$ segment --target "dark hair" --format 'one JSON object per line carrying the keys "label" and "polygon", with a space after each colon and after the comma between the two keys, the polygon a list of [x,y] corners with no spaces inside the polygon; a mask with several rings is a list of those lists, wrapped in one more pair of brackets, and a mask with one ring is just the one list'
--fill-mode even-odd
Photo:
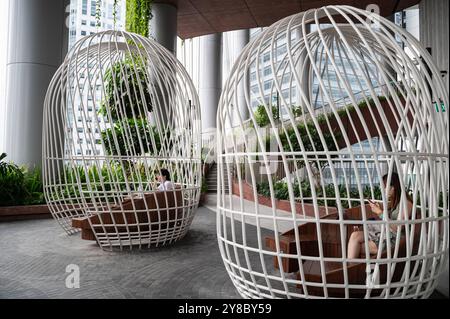
{"label": "dark hair", "polygon": [[[388,185],[394,188],[394,196],[393,201],[391,205],[391,210],[393,210],[397,207],[400,202],[401,198],[401,186],[399,177],[397,173],[396,172],[392,172],[391,174],[390,185]],[[386,184],[388,178],[388,174],[385,174],[382,178],[383,181],[386,186]],[[406,194],[407,200],[408,200],[412,202],[411,198],[407,192]]]}
{"label": "dark hair", "polygon": [[165,177],[167,181],[171,181],[170,174],[168,170],[163,168],[163,169],[160,170],[161,175]]}

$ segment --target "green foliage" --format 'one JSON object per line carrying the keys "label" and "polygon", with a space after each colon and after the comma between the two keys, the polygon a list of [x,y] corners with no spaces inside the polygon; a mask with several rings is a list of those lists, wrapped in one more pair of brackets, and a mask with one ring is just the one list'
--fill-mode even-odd
{"label": "green foliage", "polygon": [[35,204],[44,204],[45,202],[43,194],[43,187],[40,169],[33,169],[31,170],[24,167],[19,167],[15,164],[5,161],[6,154],[4,153],[0,155],[0,206],[32,205]]}
{"label": "green foliage", "polygon": [[117,19],[117,10],[118,0],[114,0],[113,5],[113,22],[114,30],[116,29]]}
{"label": "green foliage", "polygon": [[[259,127],[263,127],[267,126],[270,122],[269,117],[267,113],[264,105],[258,105],[254,113],[255,117],[256,123]],[[303,115],[303,111],[301,107],[299,106],[292,106],[291,109],[292,112],[294,117],[295,118],[299,117]],[[271,106],[272,112],[272,116],[275,121],[279,120],[279,115],[278,108],[275,106]]]}
{"label": "green foliage", "polygon": [[[160,137],[155,127],[150,127],[145,119],[126,119],[126,120],[115,123],[112,129],[110,128],[102,131],[101,135],[106,151],[108,155],[119,156],[149,153],[157,153],[161,147],[161,142]],[[145,137],[146,135],[148,140],[150,135],[154,136],[156,149],[153,145],[150,140],[147,144]],[[121,125],[124,121],[127,125]],[[117,145],[115,142],[114,136],[117,140]],[[142,145],[138,142],[142,139]],[[130,141],[132,142],[130,147]]]}
{"label": "green foliage", "polygon": [[[117,191],[128,191],[126,180],[128,180],[128,185],[131,190],[138,189],[139,184],[138,181],[140,180],[144,182],[152,179],[153,176],[148,177],[143,165],[136,164],[126,170],[118,163],[113,162],[108,164],[104,164],[100,167],[92,166],[85,169],[83,166],[65,167],[64,173],[70,186],[65,186],[49,196],[55,200],[62,198],[79,198],[82,192],[92,194],[95,196],[99,193],[107,192],[112,190]],[[90,197],[84,197],[89,203]],[[115,199],[106,197],[106,201]]]}
{"label": "green foliage", "polygon": [[96,0],[95,15],[96,22],[96,26],[98,29],[101,25],[101,0]]}
{"label": "green foliage", "polygon": [[11,206],[23,202],[25,196],[24,179],[24,175],[21,169],[15,164],[4,161],[6,154],[4,153],[0,155],[0,206]]}
{"label": "green foliage", "polygon": [[[267,126],[270,122],[269,116],[267,113],[264,105],[258,105],[254,113],[256,122],[259,127],[263,127]],[[273,106],[271,106],[272,114],[272,116],[274,120],[278,120],[279,119],[277,107]]]}
{"label": "green foliage", "polygon": [[295,118],[299,117],[303,115],[303,111],[301,107],[299,106],[292,106],[291,109],[292,112],[294,117]]}
{"label": "green foliage", "polygon": [[24,176],[24,187],[26,193],[24,203],[26,205],[33,205],[44,204],[45,202],[43,191],[43,187],[42,174],[41,170],[39,168],[29,169],[23,168]]}
{"label": "green foliage", "polygon": [[[335,184],[328,184],[323,187],[316,187],[315,191],[317,198],[317,204],[320,206],[324,206],[337,207]],[[303,198],[305,203],[312,203],[311,196],[312,198],[312,192],[311,185],[308,181],[303,181],[299,184],[298,182],[293,183],[294,198]],[[337,186],[341,201],[342,207],[347,208],[349,207],[349,203],[348,198],[354,198],[358,199],[360,197],[357,189],[350,189],[348,192],[345,185],[339,185]],[[289,198],[288,186],[286,182],[279,180],[281,181],[274,181],[273,185],[274,197],[278,200],[288,200]],[[271,197],[269,182],[265,181],[256,185],[257,193],[263,196]],[[372,197],[371,191],[369,186],[366,186],[363,192],[364,198],[373,198],[378,200],[381,199],[381,190],[378,186],[374,186],[373,190],[374,192],[374,197]],[[361,205],[359,200],[352,205]]]}
{"label": "green foliage", "polygon": [[[282,181],[277,181],[273,183],[274,193],[275,198],[279,200],[285,200],[289,198],[289,192],[287,183]],[[304,197],[311,197],[311,193],[310,184],[306,182],[302,182],[300,186],[296,181],[293,185],[294,196],[298,198],[301,194],[303,198]],[[257,193],[264,196],[269,197],[271,196],[269,182],[265,181],[256,185],[257,189]]]}
{"label": "green foliage", "polygon": [[289,192],[287,183],[281,181],[277,181],[274,185],[274,192],[275,198],[280,199],[285,199],[289,198]]}
{"label": "green foliage", "polygon": [[151,8],[152,0],[126,0],[126,31],[127,31],[139,34],[145,37],[149,37],[149,22],[152,17]]}
{"label": "green foliage", "polygon": [[[105,74],[105,98],[98,113],[112,120],[112,127],[104,130],[101,133],[102,140],[105,146],[105,150],[108,155],[120,156],[127,155],[138,155],[148,153],[157,153],[161,147],[161,139],[155,127],[150,126],[147,120],[148,113],[153,111],[153,106],[149,104],[152,100],[146,78],[147,77],[145,67],[146,61],[134,56],[128,56],[124,62],[119,62],[113,65]],[[150,140],[150,136],[153,136],[155,144]]]}
{"label": "green foliage", "polygon": [[[104,77],[105,84],[105,98],[99,111],[100,114],[106,117],[110,116],[113,121],[123,118],[143,118],[149,112],[153,111],[153,106],[149,104],[151,100],[150,94],[146,79],[145,61],[140,58],[130,56],[123,62],[117,62],[107,70]],[[120,104],[115,102],[120,100]]]}
{"label": "green foliage", "polygon": [[259,194],[268,197],[272,196],[271,195],[270,193],[269,182],[261,182],[256,185],[258,195]]}
{"label": "green foliage", "polygon": [[[302,151],[300,140],[303,145],[303,147],[306,152],[320,151],[324,151],[324,146],[318,132],[315,124],[308,121],[306,125],[302,123],[297,125],[298,134],[301,140],[298,139],[295,131],[292,127],[287,129],[286,132],[282,132],[280,135],[280,139],[282,143],[284,151],[291,152],[289,151],[298,152]],[[329,151],[336,151],[337,149],[336,145],[334,142],[333,136],[338,140],[341,133],[339,132],[333,132],[322,131],[324,141]]]}

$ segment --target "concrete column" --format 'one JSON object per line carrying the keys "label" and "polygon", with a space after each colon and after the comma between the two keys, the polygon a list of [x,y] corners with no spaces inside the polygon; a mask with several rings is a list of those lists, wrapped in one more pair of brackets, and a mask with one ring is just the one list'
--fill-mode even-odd
{"label": "concrete column", "polygon": [[[427,48],[431,48],[432,59],[437,66],[438,70],[447,72],[447,75],[443,78],[448,89],[449,85],[449,18],[448,14],[449,10],[449,0],[422,0],[419,4],[420,41],[423,46]],[[439,279],[437,285],[437,290],[449,298],[449,261],[447,257],[445,269],[446,269]]]}
{"label": "concrete column", "polygon": [[40,166],[42,159],[42,138],[43,104],[48,85],[55,72],[62,62],[67,50],[67,28],[65,24],[65,12],[68,1],[40,0],[15,0],[10,2],[9,15],[8,51],[6,72],[7,76],[6,107],[6,150],[9,159],[19,164],[35,165]]}
{"label": "concrete column", "polygon": [[216,120],[217,110],[222,88],[222,33],[216,33],[200,37],[200,57],[201,61],[200,72],[199,97],[201,106],[202,126],[202,133],[216,128]]}
{"label": "concrete column", "polygon": [[449,87],[449,39],[449,18],[448,14],[449,10],[449,0],[422,0],[419,4],[419,23],[420,43],[426,48],[431,48],[432,59],[440,71],[446,71],[447,75],[444,76],[444,80],[447,87]]}
{"label": "concrete column", "polygon": [[170,4],[162,3],[152,3],[152,13],[153,17],[150,21],[150,34],[156,41],[162,45],[176,56],[177,40],[177,9],[174,5]]}
{"label": "concrete column", "polygon": [[[177,9],[173,4],[159,3],[152,3],[152,18],[150,21],[150,28],[149,33],[150,37],[156,40],[160,44],[168,50],[176,57],[177,41]],[[168,121],[174,120],[171,114],[167,114],[165,108],[157,109],[155,115],[150,122],[153,125],[171,127],[167,125]],[[156,85],[157,89],[156,94],[161,104],[168,103],[169,92],[165,91],[163,86]],[[159,89],[163,87],[163,91]],[[156,120],[157,117],[160,120]]]}
{"label": "concrete column", "polygon": [[[243,122],[249,118],[249,113],[248,108],[246,104],[245,93],[246,90],[249,90],[250,83],[249,74],[246,74],[247,80],[245,81],[241,81],[238,88],[238,101],[239,111]],[[248,43],[250,39],[250,33],[248,29],[241,30],[235,31],[235,43],[236,57],[240,57],[239,56],[244,48]]]}

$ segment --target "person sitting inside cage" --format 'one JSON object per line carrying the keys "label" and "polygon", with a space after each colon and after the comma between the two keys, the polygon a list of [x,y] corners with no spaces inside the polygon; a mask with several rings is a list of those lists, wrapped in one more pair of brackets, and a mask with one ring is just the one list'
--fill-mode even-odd
{"label": "person sitting inside cage", "polygon": [[[386,186],[388,178],[387,174],[382,177],[384,185],[389,188],[388,191],[388,205],[387,209],[388,215],[386,219],[395,220],[402,220],[406,216],[405,212],[400,213],[405,206],[400,204],[402,193],[399,176],[394,171],[391,175],[389,186]],[[355,259],[360,257],[360,255],[365,253],[365,242],[364,231],[359,230],[358,226],[354,226],[354,230],[350,237],[347,250],[349,259]],[[385,238],[387,233],[385,225],[379,224],[367,224],[369,242],[368,245],[370,254],[376,254],[379,246],[382,233],[383,231]],[[383,208],[379,203],[369,200],[370,205],[372,212],[378,215],[383,220]],[[389,239],[391,243],[391,247],[395,246],[397,232],[399,230],[398,225],[390,225]],[[408,217],[410,217],[413,205],[412,199],[408,193],[406,193],[406,204]]]}
{"label": "person sitting inside cage", "polygon": [[163,168],[160,170],[160,174],[157,175],[157,179],[160,184],[159,183],[158,190],[161,191],[170,191],[175,189],[173,182],[171,180],[170,173],[167,169]]}

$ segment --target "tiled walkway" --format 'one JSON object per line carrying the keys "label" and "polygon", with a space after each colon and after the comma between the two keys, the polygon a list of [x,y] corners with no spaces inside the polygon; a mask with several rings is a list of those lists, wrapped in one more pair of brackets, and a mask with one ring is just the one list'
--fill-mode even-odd
{"label": "tiled walkway", "polygon": [[[81,240],[78,235],[68,237],[52,219],[23,221],[0,223],[0,298],[188,298],[240,298],[225,270],[218,248],[216,233],[216,216],[214,212],[204,207],[199,209],[189,232],[185,238],[176,244],[161,248],[140,251],[114,252],[104,252],[93,242]],[[68,264],[77,264],[80,270],[80,289],[66,289],[65,282],[68,275],[65,271]],[[254,237],[255,226],[248,226],[250,238]],[[432,297],[437,298],[444,297],[436,292]]]}
{"label": "tiled walkway", "polygon": [[[104,252],[92,242],[81,240],[78,235],[68,237],[52,219],[0,223],[0,298],[235,298],[239,297],[225,269],[218,249],[215,224],[215,213],[205,208],[200,208],[189,232],[183,240],[171,246],[143,251],[121,252]],[[69,274],[65,272],[67,264],[77,264],[80,269],[80,289],[67,289],[64,282]]]}

